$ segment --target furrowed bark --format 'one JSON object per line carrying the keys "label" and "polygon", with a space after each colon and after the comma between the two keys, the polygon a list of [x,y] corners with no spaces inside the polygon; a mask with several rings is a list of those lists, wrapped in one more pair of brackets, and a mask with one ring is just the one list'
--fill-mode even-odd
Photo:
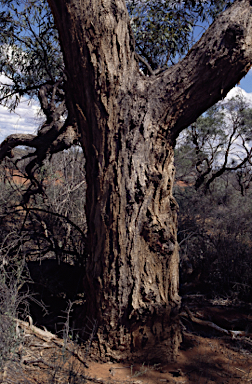
{"label": "furrowed bark", "polygon": [[[88,257],[86,278],[84,282],[87,304],[87,315],[98,320],[97,347],[101,356],[118,359],[131,357],[143,360],[167,361],[175,358],[180,340],[178,313],[180,302],[178,291],[178,248],[176,236],[177,220],[177,206],[172,194],[174,174],[173,159],[173,146],[180,131],[192,122],[205,110],[221,98],[248,70],[252,58],[249,34],[251,26],[251,7],[249,1],[238,1],[232,8],[222,15],[182,61],[158,76],[145,77],[140,74],[134,50],[134,41],[125,4],[122,0],[95,0],[88,2],[73,0],[58,1],[49,0],[60,36],[68,80],[66,90],[68,112],[76,118],[86,159],[87,191],[86,211],[88,227]],[[240,73],[230,74],[231,69]]]}
{"label": "furrowed bark", "polygon": [[171,131],[167,133],[173,143],[181,131],[192,123],[205,111],[217,102],[226,96],[230,89],[234,87],[248,72],[252,64],[252,6],[248,0],[237,0],[231,7],[220,15],[217,19],[209,28],[202,37],[192,48],[184,59],[163,73],[154,81],[153,88],[153,97],[158,98],[157,107],[160,111],[160,115],[164,117],[164,129]]}

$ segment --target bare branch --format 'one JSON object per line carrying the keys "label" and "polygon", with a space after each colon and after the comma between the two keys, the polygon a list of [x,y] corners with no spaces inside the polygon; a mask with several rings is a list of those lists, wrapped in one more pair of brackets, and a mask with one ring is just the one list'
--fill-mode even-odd
{"label": "bare branch", "polygon": [[33,212],[31,211],[37,212],[41,212],[55,216],[65,220],[67,222],[80,233],[84,240],[86,237],[86,235],[81,228],[77,225],[70,219],[68,217],[56,212],[53,212],[46,209],[38,208],[34,207],[30,207],[28,208],[24,208],[20,209],[20,208],[15,209],[12,211],[8,212],[8,214],[18,212],[22,212],[25,210],[28,212]]}
{"label": "bare branch", "polygon": [[61,98],[63,97],[62,90],[59,89],[63,80],[62,78],[61,80],[52,85],[53,84],[45,84],[41,86],[38,96],[42,109],[46,116],[46,120],[39,130],[38,135],[24,134],[14,134],[7,137],[0,146],[0,162],[6,157],[13,157],[12,150],[16,147],[21,145],[36,149],[33,153],[28,155],[28,156],[33,158],[27,166],[27,172],[30,178],[31,177],[35,166],[41,164],[48,154],[52,154],[71,147],[72,145],[77,143],[78,139],[77,130],[75,122],[69,118],[64,122],[63,116],[66,114],[66,106],[64,100],[58,103],[56,99],[56,94],[59,93]]}
{"label": "bare branch", "polygon": [[147,69],[150,74],[150,75],[154,75],[156,74],[155,71],[153,71],[151,67],[145,59],[140,55],[136,53],[136,56],[139,61],[145,65]]}

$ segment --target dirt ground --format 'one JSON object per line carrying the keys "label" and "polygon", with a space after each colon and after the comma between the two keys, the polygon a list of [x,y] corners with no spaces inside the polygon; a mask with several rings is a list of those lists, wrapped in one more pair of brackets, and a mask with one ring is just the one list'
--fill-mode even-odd
{"label": "dirt ground", "polygon": [[[155,364],[157,365],[139,364],[128,362],[114,363],[110,362],[104,363],[92,361],[87,357],[86,352],[66,346],[63,341],[58,338],[54,340],[29,331],[25,331],[25,338],[17,356],[8,362],[2,375],[1,382],[5,384],[35,384],[60,383],[69,384],[89,383],[112,384],[126,383],[137,384],[175,383],[186,384],[228,383],[233,384],[252,383],[252,308],[248,306],[235,306],[223,300],[213,301],[207,301],[201,295],[185,298],[183,305],[188,307],[195,318],[203,320],[200,324],[194,321],[182,309],[181,316],[181,323],[183,331],[183,339],[176,362],[167,365]],[[225,330],[232,330],[243,331],[242,335],[236,337],[221,331],[211,328],[211,324],[217,325]],[[70,342],[69,346],[74,344]]]}

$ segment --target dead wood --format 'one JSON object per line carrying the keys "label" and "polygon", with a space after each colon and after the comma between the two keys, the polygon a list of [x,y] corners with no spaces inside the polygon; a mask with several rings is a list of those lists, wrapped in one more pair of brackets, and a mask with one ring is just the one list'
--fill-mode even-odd
{"label": "dead wood", "polygon": [[[234,339],[237,337],[245,336],[245,332],[243,331],[239,331],[229,330],[225,329],[210,321],[200,319],[194,316],[193,314],[187,306],[185,306],[185,309],[186,313],[191,321],[201,325],[204,326],[206,326],[225,334],[231,336],[233,340]],[[184,312],[180,315],[184,316]]]}
{"label": "dead wood", "polygon": [[79,360],[87,368],[88,366],[85,360],[87,360],[82,356],[82,352],[81,348],[77,344],[73,342],[68,340],[64,340],[53,334],[47,330],[43,330],[33,325],[31,321],[30,322],[26,322],[18,319],[16,319],[17,327],[22,328],[26,335],[27,334],[33,334],[44,341],[48,343],[51,342],[55,344],[60,347],[63,347]]}

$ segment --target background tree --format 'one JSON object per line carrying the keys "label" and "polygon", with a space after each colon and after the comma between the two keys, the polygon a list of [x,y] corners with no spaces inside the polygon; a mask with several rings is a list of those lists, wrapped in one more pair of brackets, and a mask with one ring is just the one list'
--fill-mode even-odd
{"label": "background tree", "polygon": [[[208,299],[226,300],[229,304],[238,304],[242,300],[251,301],[251,251],[251,186],[246,189],[246,194],[242,195],[236,179],[236,171],[226,173],[212,182],[209,190],[206,194],[203,187],[196,191],[194,185],[175,183],[174,195],[179,205],[178,238],[180,253],[180,293],[184,295],[197,294],[206,295]],[[180,163],[177,163],[177,170],[184,166]]]}
{"label": "background tree", "polygon": [[[62,330],[62,311],[65,311],[69,301],[76,303],[74,307],[76,311],[82,300],[83,296],[82,277],[84,272],[86,256],[85,249],[86,227],[86,219],[84,214],[85,194],[86,187],[85,178],[85,164],[82,151],[74,147],[69,150],[53,155],[51,161],[45,161],[43,165],[35,174],[36,180],[40,183],[43,194],[31,194],[28,203],[22,198],[29,188],[31,181],[25,171],[29,158],[20,161],[28,153],[26,148],[15,149],[11,159],[6,158],[1,165],[0,188],[0,269],[1,281],[7,279],[7,286],[2,292],[2,300],[6,300],[6,306],[11,300],[12,290],[8,291],[8,283],[15,284],[20,288],[20,278],[24,281],[22,290],[23,294],[17,289],[12,302],[15,307],[21,304],[17,311],[21,316],[24,312],[22,297],[27,292],[30,299],[29,312],[35,322],[54,332]],[[8,336],[13,335],[13,328],[10,327]],[[8,320],[3,325],[8,328]]]}
{"label": "background tree", "polygon": [[175,151],[176,181],[174,191],[175,196],[180,208],[178,238],[180,248],[181,278],[181,294],[204,293],[210,298],[221,297],[234,302],[241,299],[251,300],[251,270],[249,261],[251,256],[251,156],[251,110],[246,104],[245,100],[240,95],[230,100],[219,102],[198,119],[182,133]]}
{"label": "background tree", "polygon": [[[41,187],[34,177],[35,170],[41,165],[48,155],[70,147],[78,142],[75,129],[67,118],[67,111],[65,103],[64,80],[64,64],[58,40],[58,33],[55,27],[52,15],[46,1],[34,1],[18,0],[13,2],[1,0],[2,10],[0,17],[1,32],[0,37],[0,69],[3,76],[0,85],[0,103],[9,107],[11,111],[15,109],[22,97],[38,99],[45,122],[38,129],[37,135],[12,135],[2,144],[0,158],[4,157],[6,153],[11,157],[11,149],[19,145],[25,145],[34,149],[32,154],[28,155],[33,157],[32,161],[27,163],[26,171],[32,181],[29,193],[42,192]],[[64,124],[67,119],[68,123]]]}
{"label": "background tree", "polygon": [[[86,157],[87,199],[86,210],[88,228],[87,241],[87,269],[85,281],[87,304],[85,310],[98,321],[97,346],[100,354],[105,357],[121,358],[132,357],[148,360],[167,360],[175,357],[180,339],[179,321],[177,315],[180,303],[178,292],[178,250],[176,236],[177,221],[176,216],[177,205],[172,195],[174,174],[173,159],[173,147],[180,132],[227,93],[249,70],[252,58],[250,41],[251,27],[251,6],[248,0],[237,1],[214,21],[209,29],[180,62],[156,75],[144,76],[140,71],[127,9],[123,1],[84,4],[73,0],[61,2],[49,0],[61,42],[65,68],[64,88],[67,111],[67,121],[59,123],[60,110],[56,113],[57,106],[56,95],[62,94],[54,84],[42,89],[41,97],[43,110],[47,117],[46,125],[39,131],[40,135],[22,141],[18,136],[6,139],[1,148],[1,158],[9,153],[12,147],[23,144],[36,147],[35,157],[27,168],[28,172],[43,161],[45,154],[60,149],[60,135],[76,139],[77,126],[80,141]],[[49,97],[43,97],[48,89]],[[59,99],[59,107],[64,102]],[[39,141],[47,146],[39,146]]]}
{"label": "background tree", "polygon": [[203,187],[206,192],[215,179],[225,174],[236,171],[235,174],[241,190],[242,195],[249,186],[250,176],[249,170],[251,163],[252,150],[251,145],[251,137],[252,113],[242,96],[238,96],[229,100],[218,103],[209,109],[205,114],[201,116],[187,129],[182,134],[177,146],[176,153],[176,163],[178,164],[177,181],[181,181],[191,185],[194,184],[196,189]]}
{"label": "background tree", "polygon": [[58,262],[67,261],[72,265],[84,266],[85,262],[84,246],[86,227],[86,219],[83,213],[83,207],[85,203],[85,192],[86,188],[85,177],[85,163],[82,152],[76,147],[67,152],[62,152],[52,157],[51,161],[45,162],[35,175],[40,184],[44,195],[30,195],[29,204],[23,200],[23,196],[29,189],[31,182],[25,171],[27,160],[19,160],[27,155],[27,150],[23,149],[15,150],[15,156],[11,159],[6,159],[1,168],[1,176],[0,180],[1,186],[0,204],[1,242],[9,244],[8,263],[10,263],[21,244],[16,238],[22,238],[22,249],[21,258],[27,261],[39,259],[40,261],[49,258],[50,254],[57,258]]}

